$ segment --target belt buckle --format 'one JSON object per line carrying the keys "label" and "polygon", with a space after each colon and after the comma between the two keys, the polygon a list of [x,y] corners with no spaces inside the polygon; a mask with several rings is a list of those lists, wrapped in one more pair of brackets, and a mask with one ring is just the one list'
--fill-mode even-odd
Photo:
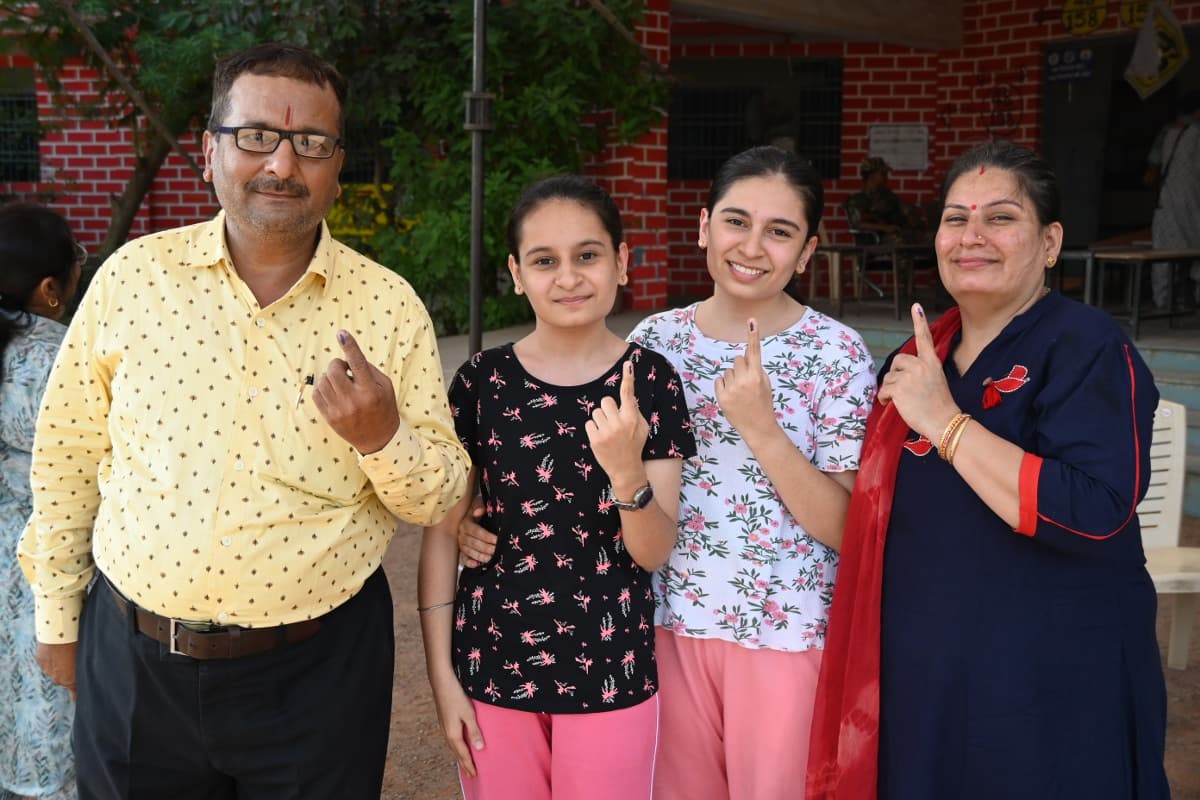
{"label": "belt buckle", "polygon": [[174,618],[169,618],[169,653],[179,655],[188,655],[178,649],[177,642],[177,632],[179,625],[179,621]]}

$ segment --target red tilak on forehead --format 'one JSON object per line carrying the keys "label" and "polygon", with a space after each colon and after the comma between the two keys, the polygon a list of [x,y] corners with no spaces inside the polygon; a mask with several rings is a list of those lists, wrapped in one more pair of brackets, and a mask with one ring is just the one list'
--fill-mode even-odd
{"label": "red tilak on forehead", "polygon": [[977,205],[975,204],[971,204],[970,208],[971,210],[975,210],[977,209]]}
{"label": "red tilak on forehead", "polygon": [[292,118],[292,107],[289,105],[286,110],[285,121],[285,126],[290,127]]}
{"label": "red tilak on forehead", "polygon": [[982,165],[981,165],[979,169],[979,174],[982,175],[984,174],[986,170],[986,166]]}

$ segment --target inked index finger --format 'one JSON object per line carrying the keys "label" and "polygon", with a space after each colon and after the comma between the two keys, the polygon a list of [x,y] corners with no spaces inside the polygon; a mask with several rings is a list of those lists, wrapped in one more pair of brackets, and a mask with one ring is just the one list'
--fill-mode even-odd
{"label": "inked index finger", "polygon": [[914,339],[917,357],[922,359],[932,357],[936,358],[935,348],[928,322],[921,304],[915,302],[911,308],[914,333]]}
{"label": "inked index finger", "polygon": [[350,369],[357,375],[367,375],[368,362],[353,336],[344,329],[337,333],[337,338],[345,356],[346,361]]}
{"label": "inked index finger", "polygon": [[629,407],[637,409],[633,363],[627,360],[623,365],[622,377],[621,379],[619,404],[621,408]]}
{"label": "inked index finger", "polygon": [[749,366],[754,367],[761,367],[761,342],[760,329],[755,318],[751,318],[747,320],[747,342],[744,355]]}

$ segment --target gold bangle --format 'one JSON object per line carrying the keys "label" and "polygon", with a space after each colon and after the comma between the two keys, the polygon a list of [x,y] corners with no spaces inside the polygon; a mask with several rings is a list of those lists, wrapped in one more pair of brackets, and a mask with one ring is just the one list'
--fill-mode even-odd
{"label": "gold bangle", "polygon": [[416,610],[419,613],[423,613],[445,607],[454,605],[455,600],[445,602],[426,606],[418,606]]}
{"label": "gold bangle", "polygon": [[953,417],[944,430],[939,441],[937,448],[940,457],[946,460],[947,447],[952,436],[965,421],[971,417],[964,412],[960,412]]}
{"label": "gold bangle", "polygon": [[953,435],[948,447],[948,451],[944,459],[952,466],[959,443],[970,419],[969,415],[959,426]]}

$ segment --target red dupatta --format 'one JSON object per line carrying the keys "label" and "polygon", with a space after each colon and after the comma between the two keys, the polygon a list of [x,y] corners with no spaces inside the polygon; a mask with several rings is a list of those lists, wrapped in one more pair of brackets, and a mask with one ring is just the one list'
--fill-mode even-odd
{"label": "red dupatta", "polygon": [[[893,501],[895,481],[903,444],[910,429],[892,404],[876,404],[870,415],[859,468],[848,510],[815,705],[808,758],[806,796],[810,800],[874,800],[877,794],[879,718],[881,592],[885,540]],[[937,357],[944,362],[961,323],[958,308],[952,308],[930,327]],[[900,351],[915,355],[915,340],[909,339]]]}

